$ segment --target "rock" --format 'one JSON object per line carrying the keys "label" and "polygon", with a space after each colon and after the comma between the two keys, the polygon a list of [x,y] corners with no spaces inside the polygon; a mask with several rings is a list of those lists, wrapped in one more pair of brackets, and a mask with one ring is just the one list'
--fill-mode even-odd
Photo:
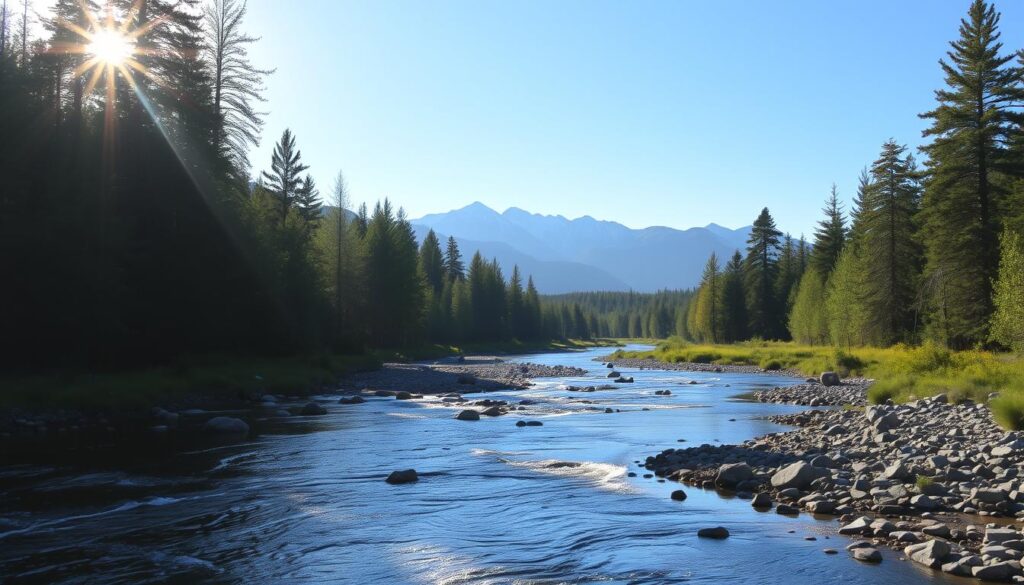
{"label": "rock", "polygon": [[841,527],[838,532],[842,535],[855,535],[864,534],[870,531],[872,520],[866,516],[862,516]]}
{"label": "rock", "polygon": [[360,404],[365,402],[364,398],[360,396],[354,396],[350,397],[344,397],[339,400],[339,404]]}
{"label": "rock", "polygon": [[1017,565],[1012,561],[1006,561],[988,565],[980,566],[976,566],[971,569],[972,576],[983,581],[1009,581],[1012,576],[1019,573],[1019,562]]}
{"label": "rock", "polygon": [[794,488],[803,489],[810,485],[810,483],[819,477],[819,472],[802,460],[782,468],[771,477],[771,485],[778,489]]}
{"label": "rock", "polygon": [[941,566],[943,560],[950,552],[950,548],[949,544],[942,540],[934,539],[926,542],[907,546],[904,551],[908,558],[916,562],[931,568],[937,568]]}
{"label": "rock", "polygon": [[979,502],[989,504],[996,504],[1007,500],[1008,495],[1005,491],[1000,489],[978,488],[974,488],[971,492],[970,499]]}
{"label": "rock", "polygon": [[725,528],[720,526],[718,527],[700,529],[698,532],[698,537],[714,539],[726,539],[729,535],[729,531]]}
{"label": "rock", "polygon": [[986,528],[984,535],[984,544],[1001,544],[1010,541],[1019,539],[1022,535],[1011,528]]}
{"label": "rock", "polygon": [[622,377],[620,376],[619,378],[615,379],[615,383],[633,383],[634,381],[633,377]]}
{"label": "rock", "polygon": [[410,483],[418,481],[418,473],[413,469],[406,469],[408,470],[394,471],[386,478],[386,482],[390,484],[401,484]]}
{"label": "rock", "polygon": [[830,514],[835,510],[836,506],[835,502],[828,500],[816,500],[818,501],[813,501],[807,504],[806,508],[811,512],[817,514]]}
{"label": "rock", "polygon": [[822,550],[825,554],[834,555],[838,553],[837,549],[827,548]]}
{"label": "rock", "polygon": [[853,558],[859,561],[869,563],[880,563],[882,560],[882,555],[877,549],[869,547],[858,547],[850,550],[850,553]]}
{"label": "rock", "polygon": [[307,416],[311,416],[327,414],[327,409],[321,405],[315,402],[310,402],[303,406],[300,412],[301,415]]}
{"label": "rock", "polygon": [[922,528],[922,533],[929,536],[943,538],[949,538],[951,534],[949,526],[942,523],[936,523]]}
{"label": "rock", "polygon": [[459,375],[456,380],[457,383],[463,385],[472,385],[476,384],[476,378],[472,376],[468,375]]}
{"label": "rock", "polygon": [[677,501],[684,501],[687,497],[686,493],[682,490],[675,490],[670,494],[671,499]]}
{"label": "rock", "polygon": [[751,502],[751,506],[755,508],[769,508],[773,505],[770,497],[767,493],[759,492],[754,497]]}
{"label": "rock", "polygon": [[496,417],[504,414],[504,413],[499,406],[492,406],[486,409],[479,413],[486,416]]}
{"label": "rock", "polygon": [[219,416],[210,419],[204,424],[203,429],[206,432],[220,434],[229,434],[244,435],[249,433],[249,425],[239,418],[223,416]]}
{"label": "rock", "polygon": [[840,379],[837,373],[829,371],[821,372],[820,379],[820,383],[825,386],[835,386],[840,384]]}
{"label": "rock", "polygon": [[911,505],[916,508],[922,510],[933,510],[939,507],[941,503],[927,495],[921,494],[912,497],[910,501]]}
{"label": "rock", "polygon": [[740,482],[747,481],[753,478],[753,471],[748,464],[744,462],[728,464],[720,466],[715,479],[715,484],[721,487],[732,488],[736,487]]}
{"label": "rock", "polygon": [[526,426],[536,427],[539,426],[543,426],[543,424],[541,421],[529,420],[531,421],[526,421]]}
{"label": "rock", "polygon": [[399,391],[395,393],[395,398],[398,400],[409,400],[413,398],[413,396],[410,392],[404,391]]}
{"label": "rock", "polygon": [[617,378],[621,376],[621,374],[617,371],[613,369],[612,371],[608,373],[606,377],[609,378]]}
{"label": "rock", "polygon": [[902,481],[911,479],[913,475],[909,469],[904,465],[902,461],[900,461],[891,465],[884,470],[882,474],[883,478]]}
{"label": "rock", "polygon": [[795,515],[799,514],[800,509],[790,505],[780,503],[776,507],[776,513],[784,515]]}
{"label": "rock", "polygon": [[462,411],[457,414],[455,418],[458,420],[467,421],[476,421],[480,420],[480,416],[479,412],[475,410],[468,409]]}

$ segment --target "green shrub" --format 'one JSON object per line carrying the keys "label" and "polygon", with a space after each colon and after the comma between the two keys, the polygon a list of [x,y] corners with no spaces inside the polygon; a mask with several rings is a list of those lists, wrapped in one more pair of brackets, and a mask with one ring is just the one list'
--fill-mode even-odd
{"label": "green shrub", "polygon": [[781,362],[775,359],[769,359],[761,362],[760,367],[765,370],[774,371],[780,370],[784,367]]}
{"label": "green shrub", "polygon": [[1017,393],[1004,393],[993,400],[990,404],[995,420],[1004,428],[1010,430],[1024,430],[1024,395]]}
{"label": "green shrub", "polygon": [[916,479],[915,483],[919,491],[923,492],[930,486],[934,483],[933,479],[929,477],[919,475]]}

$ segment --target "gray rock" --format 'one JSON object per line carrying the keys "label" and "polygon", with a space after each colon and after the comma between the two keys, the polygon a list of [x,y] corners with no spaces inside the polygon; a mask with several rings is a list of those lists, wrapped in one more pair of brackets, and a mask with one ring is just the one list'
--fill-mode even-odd
{"label": "gray rock", "polygon": [[753,478],[753,470],[744,462],[728,464],[720,466],[715,479],[715,484],[721,487],[733,488],[741,482],[749,480]]}
{"label": "gray rock", "polygon": [[912,497],[910,501],[911,505],[916,508],[922,510],[933,510],[937,508],[941,505],[939,502],[927,495],[921,494]]}
{"label": "gray rock", "polygon": [[321,405],[315,402],[310,402],[304,405],[299,414],[306,416],[322,415],[327,413],[327,409]]}
{"label": "gray rock", "polygon": [[862,547],[849,550],[851,555],[856,560],[868,563],[880,563],[882,560],[882,555],[876,548]]}
{"label": "gray rock", "polygon": [[872,520],[866,516],[862,516],[841,527],[838,532],[842,535],[855,535],[864,534],[870,531]]}
{"label": "gray rock", "polygon": [[904,549],[904,553],[911,559],[923,565],[933,568],[940,567],[944,558],[950,553],[950,547],[945,541],[936,539],[921,543],[908,546]]}
{"label": "gray rock", "polygon": [[231,435],[244,435],[249,433],[249,425],[239,418],[223,416],[219,416],[210,419],[204,424],[203,429],[205,432],[218,434]]}
{"label": "gray rock", "polygon": [[457,414],[455,418],[458,420],[467,421],[476,421],[480,420],[480,416],[479,412],[475,410],[468,409],[462,411]]}
{"label": "gray rock", "polygon": [[983,542],[986,544],[1001,544],[1010,541],[1020,539],[1020,534],[1011,528],[986,528]]}
{"label": "gray rock", "polygon": [[761,492],[755,495],[751,502],[751,506],[755,508],[769,508],[773,505],[770,497],[767,493]]}
{"label": "gray rock", "polygon": [[360,396],[354,396],[350,397],[344,397],[339,400],[339,404],[360,404],[365,402],[364,398]]}
{"label": "gray rock", "polygon": [[951,534],[949,526],[942,523],[931,524],[920,529],[925,535],[942,538],[949,538]]}
{"label": "gray rock", "polygon": [[819,471],[803,461],[799,461],[781,469],[771,477],[771,485],[778,489],[794,488],[803,489],[810,485],[811,482],[820,477]]}
{"label": "gray rock", "polygon": [[682,490],[674,490],[670,495],[671,499],[677,501],[684,501],[687,497],[686,493]]}
{"label": "gray rock", "polygon": [[882,476],[887,479],[891,479],[903,481],[911,479],[913,475],[911,471],[904,465],[902,461],[899,461],[889,466],[883,471]]}
{"label": "gray rock", "polygon": [[720,526],[718,527],[700,529],[698,532],[698,537],[714,539],[724,539],[728,537],[730,533],[726,528]]}
{"label": "gray rock", "polygon": [[830,371],[826,371],[821,373],[820,378],[820,383],[825,386],[835,386],[840,384],[840,378],[837,373]]}
{"label": "gray rock", "polygon": [[1004,561],[989,565],[978,566],[972,567],[972,576],[983,581],[1009,581],[1011,577],[1020,572],[1017,564],[1012,561]]}
{"label": "gray rock", "polygon": [[799,508],[789,505],[780,503],[776,507],[776,513],[784,515],[796,515],[800,512]]}
{"label": "gray rock", "polygon": [[401,484],[410,483],[418,481],[418,473],[413,469],[406,469],[408,470],[394,471],[387,477],[385,481],[390,484]]}

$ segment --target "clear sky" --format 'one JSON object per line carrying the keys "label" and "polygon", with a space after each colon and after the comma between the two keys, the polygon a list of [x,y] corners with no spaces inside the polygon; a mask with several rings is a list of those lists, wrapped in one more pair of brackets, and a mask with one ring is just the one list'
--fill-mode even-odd
{"label": "clear sky", "polygon": [[[328,191],[339,168],[344,170],[355,203],[388,196],[415,217],[480,201],[498,210],[514,205],[535,212],[618,220],[632,227],[659,225],[686,227],[715,222],[734,228],[747,224],[767,205],[784,231],[810,232],[833,181],[846,202],[852,197],[860,169],[875,158],[883,141],[890,137],[917,147],[925,123],[916,116],[933,106],[933,91],[943,83],[938,61],[954,38],[969,0],[773,1],[445,0],[249,0],[248,30],[263,38],[251,51],[256,64],[278,69],[268,80],[268,117],[262,146],[251,155],[255,172],[268,167],[272,145],[286,126],[292,129],[322,191]],[[1001,0],[1003,41],[1010,50],[1024,47],[1024,2]]]}

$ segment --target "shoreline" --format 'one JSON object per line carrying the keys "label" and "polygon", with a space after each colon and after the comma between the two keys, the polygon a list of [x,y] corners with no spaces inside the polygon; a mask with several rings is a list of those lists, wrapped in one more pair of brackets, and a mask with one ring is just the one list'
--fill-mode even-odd
{"label": "shoreline", "polygon": [[[808,384],[751,393],[750,398],[763,402],[809,404],[814,393],[842,388],[836,396],[854,399],[850,408],[829,408],[768,417],[772,422],[797,427],[788,431],[763,435],[738,444],[666,449],[641,464],[657,476],[688,485],[733,493],[759,511],[795,515],[805,512],[839,521],[839,534],[863,538],[847,547],[854,559],[879,563],[878,547],[892,548],[914,561],[949,574],[997,581],[1024,580],[1020,562],[1024,552],[1024,535],[1006,523],[1024,517],[1024,488],[1017,476],[1024,464],[1024,434],[1004,431],[996,425],[987,406],[968,401],[950,405],[943,395],[902,405],[864,406],[869,381],[857,380],[843,387]],[[839,407],[839,397],[826,405]],[[999,520],[1002,524],[983,524],[988,520]]]}
{"label": "shoreline", "polygon": [[795,370],[787,369],[768,370],[752,365],[727,365],[693,362],[664,362],[651,358],[614,358],[613,353],[594,360],[609,362],[617,366],[637,368],[643,370],[657,369],[671,371],[711,372],[716,373],[740,373],[780,375],[809,380],[811,379]]}

